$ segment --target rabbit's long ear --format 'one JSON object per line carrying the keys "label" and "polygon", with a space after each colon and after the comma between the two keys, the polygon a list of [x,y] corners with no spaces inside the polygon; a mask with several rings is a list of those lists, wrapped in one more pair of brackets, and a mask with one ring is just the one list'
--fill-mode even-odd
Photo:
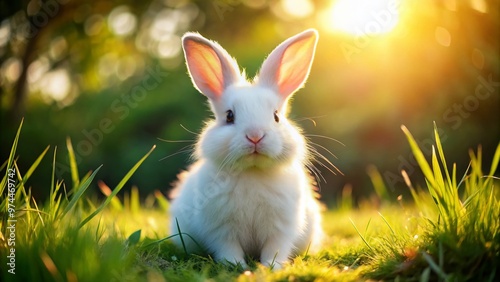
{"label": "rabbit's long ear", "polygon": [[308,76],[316,48],[318,37],[317,31],[313,29],[309,29],[286,40],[273,50],[264,62],[259,73],[257,84],[273,88],[285,99],[287,98],[297,90],[303,86]]}
{"label": "rabbit's long ear", "polygon": [[194,85],[202,94],[213,100],[218,100],[226,88],[230,85],[238,81],[241,77],[237,63],[220,45],[207,39],[196,33],[186,33],[182,39],[183,48],[189,72]]}

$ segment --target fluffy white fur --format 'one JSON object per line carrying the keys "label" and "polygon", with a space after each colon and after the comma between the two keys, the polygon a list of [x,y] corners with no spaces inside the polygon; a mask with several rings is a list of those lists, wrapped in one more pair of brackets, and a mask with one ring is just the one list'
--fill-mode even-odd
{"label": "fluffy white fur", "polygon": [[[171,232],[176,235],[180,228],[182,239],[189,252],[196,252],[200,247],[212,254],[217,261],[245,264],[245,254],[256,258],[266,265],[280,267],[292,256],[307,250],[314,251],[319,245],[322,235],[320,210],[305,165],[307,156],[305,141],[299,130],[286,119],[287,100],[307,79],[314,54],[318,36],[316,30],[307,30],[287,40],[278,46],[264,62],[258,77],[250,84],[240,72],[236,62],[220,45],[194,33],[187,33],[183,38],[183,46],[189,72],[196,88],[209,99],[216,120],[209,122],[199,137],[195,154],[196,162],[185,172],[181,174],[175,188],[177,194],[171,205]],[[234,123],[226,123],[227,110],[234,112]],[[181,246],[181,236],[174,236],[174,242]],[[276,111],[280,121],[274,120]]]}

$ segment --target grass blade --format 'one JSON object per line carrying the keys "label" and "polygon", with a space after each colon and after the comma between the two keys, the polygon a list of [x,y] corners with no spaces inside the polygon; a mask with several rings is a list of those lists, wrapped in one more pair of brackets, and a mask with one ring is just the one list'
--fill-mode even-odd
{"label": "grass blade", "polygon": [[68,137],[66,141],[67,145],[69,160],[70,164],[70,168],[73,185],[74,188],[78,187],[80,183],[79,180],[79,175],[76,160],[75,154],[73,148],[71,141],[72,140]]}
{"label": "grass blade", "polygon": [[131,234],[128,238],[126,242],[127,242],[127,246],[133,246],[137,244],[140,240],[141,234],[141,229],[139,229]]}
{"label": "grass blade", "polygon": [[[153,245],[158,244],[175,237],[178,236],[186,236],[192,240],[195,243],[199,250],[206,253],[207,252],[190,234],[186,233],[177,233],[166,237],[152,242],[142,246],[142,248],[146,249],[147,248]],[[180,228],[177,229],[180,230]]]}
{"label": "grass blade", "polygon": [[447,178],[449,185],[452,185],[451,177],[450,177],[446,162],[446,160],[444,154],[444,150],[443,150],[441,141],[439,135],[437,126],[435,122],[434,123],[434,132],[436,143],[437,150]]}
{"label": "grass blade", "polygon": [[429,265],[434,272],[441,278],[445,280],[447,279],[447,276],[445,272],[436,264],[431,256],[425,252],[422,252],[423,257],[425,260]]}
{"label": "grass blade", "polygon": [[424,175],[427,179],[432,187],[436,185],[435,180],[433,174],[433,172],[418,145],[414,138],[407,128],[403,125],[401,128],[406,136],[410,145],[412,151]]}
{"label": "grass blade", "polygon": [[[98,186],[102,193],[107,197],[111,195],[112,193],[112,191],[102,180],[98,181]],[[110,202],[112,208],[117,211],[121,211],[123,210],[123,206],[120,201],[117,197],[113,197],[111,200],[111,204]]]}
{"label": "grass blade", "polygon": [[139,214],[140,210],[140,205],[139,192],[137,186],[133,186],[130,192],[130,210],[132,214]]}
{"label": "grass blade", "polygon": [[54,220],[58,210],[54,204],[55,202],[55,198],[57,194],[57,190],[55,182],[56,162],[57,145],[54,149],[53,159],[52,164],[52,169],[51,182],[49,194],[49,208],[51,215],[52,213],[52,218],[50,219]]}
{"label": "grass blade", "polygon": [[500,161],[500,142],[497,146],[492,162],[491,168],[489,174],[489,176],[493,176],[495,173],[497,168]]}
{"label": "grass blade", "polygon": [[187,249],[185,245],[185,244],[182,232],[181,231],[177,218],[175,219],[176,221],[176,225],[178,232],[178,233],[180,237],[181,243],[183,247],[183,249],[186,255],[188,254]]}
{"label": "grass blade", "polygon": [[155,190],[154,194],[160,207],[163,211],[168,211],[169,205],[169,203],[167,199],[160,191],[156,190]]}
{"label": "grass blade", "polygon": [[4,190],[7,184],[9,169],[12,168],[17,147],[20,134],[24,119],[22,119],[19,127],[13,142],[7,163],[7,168],[4,177],[1,182],[0,187],[0,195],[3,195]]}
{"label": "grass blade", "polygon": [[377,195],[381,200],[385,201],[389,201],[390,199],[388,191],[386,186],[384,183],[382,176],[378,170],[375,166],[372,165],[367,168],[367,174],[368,174]]}
{"label": "grass blade", "polygon": [[430,278],[431,269],[428,266],[422,273],[419,280],[421,282],[428,282]]}
{"label": "grass blade", "polygon": [[434,177],[437,186],[435,188],[443,192],[445,184],[444,181],[440,166],[435,152],[435,148],[436,147],[432,146],[432,158],[431,156],[432,162],[432,169],[434,173]]}
{"label": "grass blade", "polygon": [[92,173],[90,177],[85,180],[78,188],[76,192],[77,193],[74,193],[69,203],[66,207],[63,213],[63,216],[67,214],[75,205],[81,198],[82,197],[84,193],[90,185],[93,179],[97,173],[102,167],[102,165],[101,165]]}
{"label": "grass blade", "polygon": [[394,238],[396,238],[396,234],[392,227],[387,220],[382,214],[383,213],[378,212],[378,213],[383,220],[390,230],[392,235],[393,235]]}
{"label": "grass blade", "polygon": [[349,221],[350,220],[357,233],[368,248],[372,251],[374,251],[373,249],[361,233],[360,233],[353,220],[350,217]]}
{"label": "grass blade", "polygon": [[152,152],[156,147],[156,145],[154,145],[147,154],[140,159],[130,170],[125,176],[118,184],[113,191],[99,207],[91,214],[80,223],[79,228],[83,227],[89,221],[98,214],[110,203],[112,198],[122,189],[125,184],[131,177],[139,167],[146,159]]}

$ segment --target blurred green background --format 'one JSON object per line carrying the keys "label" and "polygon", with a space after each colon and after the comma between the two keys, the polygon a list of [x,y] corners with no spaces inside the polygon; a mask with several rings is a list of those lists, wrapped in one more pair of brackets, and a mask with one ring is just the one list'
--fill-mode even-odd
{"label": "blurred green background", "polygon": [[[193,88],[183,61],[180,38],[186,31],[196,31],[218,42],[235,57],[250,77],[254,75],[267,54],[284,39],[307,28],[316,28],[321,35],[310,77],[305,88],[295,94],[291,116],[305,131],[318,148],[344,175],[335,175],[318,164],[326,181],[320,183],[325,202],[334,203],[342,192],[351,191],[355,199],[368,198],[373,191],[369,176],[376,167],[389,188],[391,200],[408,191],[399,172],[404,168],[412,179],[419,179],[419,172],[400,128],[404,123],[430,156],[433,120],[437,124],[448,159],[458,163],[458,171],[463,174],[468,164],[468,150],[482,144],[486,164],[490,163],[493,151],[500,139],[500,72],[499,57],[500,9],[498,1],[480,0],[463,1],[453,0],[256,0],[198,0],[108,1],[60,0],[38,1],[0,1],[0,58],[1,160],[6,160],[16,131],[23,116],[24,124],[18,151],[18,166],[24,172],[47,145],[57,146],[56,176],[71,184],[66,149],[66,136],[72,139],[81,175],[104,164],[97,177],[110,185],[115,185],[132,165],[156,143],[157,148],[128,184],[138,186],[142,196],[157,190],[166,193],[176,175],[189,164],[189,153],[183,150],[194,141],[204,122],[210,115],[205,98]],[[47,157],[30,182],[34,196],[43,199],[48,192],[52,169],[51,160]],[[187,140],[192,142],[166,142],[158,139]],[[338,156],[333,158],[322,146]],[[324,138],[333,138],[344,144]]]}

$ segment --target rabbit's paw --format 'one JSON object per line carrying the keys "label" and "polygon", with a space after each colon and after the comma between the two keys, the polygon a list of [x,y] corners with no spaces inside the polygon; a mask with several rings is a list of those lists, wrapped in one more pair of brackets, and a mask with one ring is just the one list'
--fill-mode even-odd
{"label": "rabbit's paw", "polygon": [[248,269],[248,266],[244,258],[244,253],[241,247],[236,245],[232,245],[230,246],[226,245],[226,246],[220,248],[221,251],[218,252],[215,257],[216,261],[220,262],[227,265],[234,265],[238,266],[239,265],[244,269]]}

